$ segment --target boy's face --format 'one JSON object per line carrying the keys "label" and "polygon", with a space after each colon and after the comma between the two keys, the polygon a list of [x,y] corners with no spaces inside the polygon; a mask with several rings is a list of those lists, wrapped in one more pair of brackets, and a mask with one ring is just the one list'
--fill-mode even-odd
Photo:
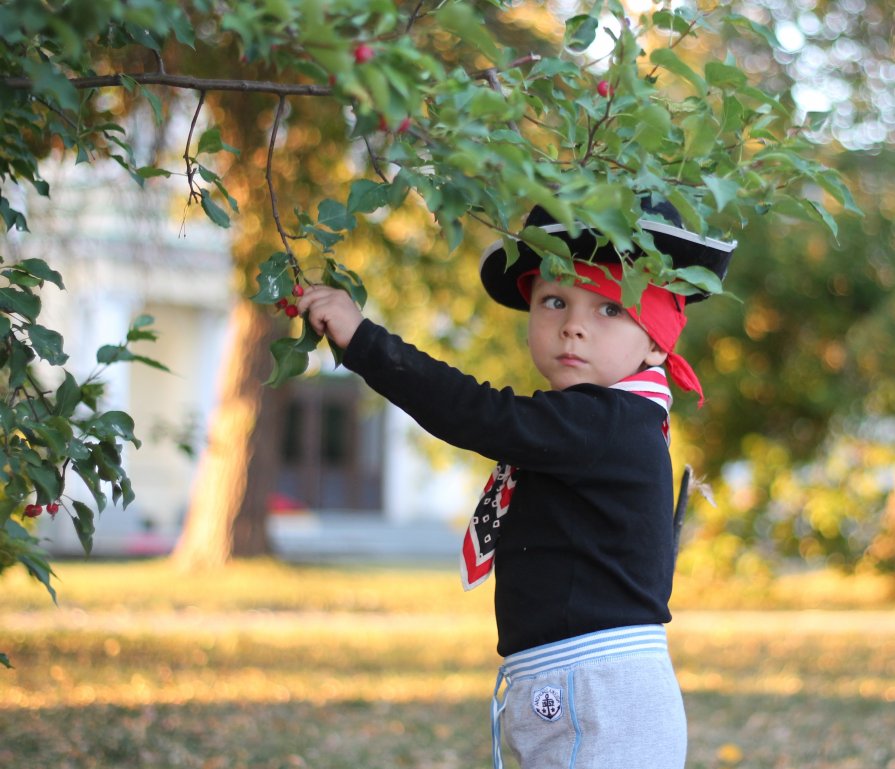
{"label": "boy's face", "polygon": [[582,287],[547,281],[535,275],[532,286],[529,322],[529,345],[533,362],[554,390],[561,390],[577,384],[589,383],[608,387],[633,374],[650,366],[661,365],[667,356],[620,304]]}

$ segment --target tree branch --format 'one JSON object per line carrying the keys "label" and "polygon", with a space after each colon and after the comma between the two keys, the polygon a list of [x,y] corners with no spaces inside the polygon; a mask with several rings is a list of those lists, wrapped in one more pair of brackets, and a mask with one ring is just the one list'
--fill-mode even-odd
{"label": "tree branch", "polygon": [[[159,85],[177,88],[204,91],[225,91],[267,93],[283,96],[296,95],[323,96],[332,95],[332,87],[312,84],[286,84],[268,81],[202,78],[169,74],[163,71],[156,72],[129,74],[124,73],[104,76],[70,78],[69,82],[77,89],[85,89],[122,86],[122,77],[126,77],[141,85]],[[11,77],[0,80],[4,86],[18,90],[29,90],[33,88],[32,79],[24,77]]]}

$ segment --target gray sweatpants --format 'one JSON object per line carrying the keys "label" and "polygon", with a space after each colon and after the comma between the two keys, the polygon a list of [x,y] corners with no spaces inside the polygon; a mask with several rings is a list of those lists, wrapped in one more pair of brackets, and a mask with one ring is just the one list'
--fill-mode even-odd
{"label": "gray sweatpants", "polygon": [[687,738],[686,719],[680,690],[669,658],[664,627],[659,624],[612,629],[530,649],[506,658],[499,672],[492,709],[495,769],[502,769],[501,740],[502,736],[524,769],[684,769]]}

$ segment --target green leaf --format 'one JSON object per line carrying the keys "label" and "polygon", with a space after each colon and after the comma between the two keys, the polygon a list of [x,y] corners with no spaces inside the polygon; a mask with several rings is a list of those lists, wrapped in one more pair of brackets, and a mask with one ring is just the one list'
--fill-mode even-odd
{"label": "green leaf", "polygon": [[857,204],[853,197],[851,192],[835,170],[825,170],[815,175],[814,179],[819,185],[848,211],[859,216],[864,216],[863,212]]}
{"label": "green leaf", "polygon": [[149,178],[161,176],[168,178],[172,176],[171,172],[165,169],[152,166],[144,166],[137,169],[136,173],[143,178]]}
{"label": "green leaf", "polygon": [[134,354],[131,358],[131,361],[141,363],[155,369],[169,373],[171,372],[169,367],[157,360],[146,356]]}
{"label": "green leaf", "polygon": [[747,77],[745,73],[737,67],[719,62],[708,62],[705,66],[705,74],[706,82],[710,85],[726,90],[730,89],[734,90],[743,87],[747,82]]}
{"label": "green leaf", "polygon": [[389,202],[390,185],[386,183],[378,183],[363,178],[352,182],[347,203],[347,213],[369,213],[385,205]]}
{"label": "green leaf", "polygon": [[476,51],[494,63],[500,63],[503,57],[494,40],[480,16],[477,15],[471,6],[461,2],[448,2],[433,14],[437,24],[469,45],[472,50]]}
{"label": "green leaf", "polygon": [[14,666],[11,663],[8,657],[5,653],[0,652],[0,664],[9,669],[13,669]]}
{"label": "green leaf", "polygon": [[323,277],[325,285],[344,290],[351,296],[352,300],[362,308],[365,304],[367,299],[367,292],[358,274],[331,259],[327,259]]}
{"label": "green leaf", "polygon": [[656,151],[668,137],[672,127],[672,121],[668,110],[658,104],[650,104],[636,114],[637,124],[637,131],[636,138],[643,147],[649,151]]}
{"label": "green leaf", "polygon": [[14,228],[19,231],[28,231],[26,220],[22,213],[10,207],[6,198],[0,196],[0,215],[3,218],[7,231]]}
{"label": "green leaf", "polygon": [[668,201],[678,210],[685,225],[690,231],[699,234],[703,232],[705,227],[704,222],[698,211],[687,197],[677,189],[673,189],[668,194]]}
{"label": "green leaf", "polygon": [[158,339],[158,332],[149,328],[155,321],[153,316],[144,314],[137,317],[131,324],[126,337],[128,342],[134,341],[145,340],[154,341]]}
{"label": "green leaf", "polygon": [[62,365],[67,361],[69,356],[63,350],[63,337],[57,332],[35,323],[28,326],[27,330],[33,349],[38,356],[52,365]]}
{"label": "green leaf", "polygon": [[197,154],[207,153],[212,154],[222,151],[227,151],[236,155],[240,154],[238,149],[226,143],[221,139],[220,127],[213,127],[203,132],[199,140]]}
{"label": "green leaf", "polygon": [[506,268],[508,268],[514,264],[519,258],[519,249],[517,239],[505,236],[502,239],[505,253],[506,255]]}
{"label": "green leaf", "polygon": [[55,461],[54,457],[62,461],[68,458],[68,449],[73,436],[71,424],[67,419],[57,416],[53,416],[34,426],[34,432],[39,436],[41,441],[51,452],[51,461]]}
{"label": "green leaf", "polygon": [[536,226],[531,225],[523,228],[519,235],[520,239],[525,242],[534,249],[537,253],[542,254],[546,252],[555,254],[571,261],[572,257],[568,243],[561,238],[547,233],[541,228]]}
{"label": "green leaf", "polygon": [[698,158],[703,157],[711,153],[720,130],[718,123],[710,114],[692,113],[680,123],[685,135],[685,154],[691,158]]}
{"label": "green leaf", "polygon": [[141,85],[141,91],[143,95],[149,103],[152,109],[156,125],[159,126],[163,125],[164,121],[164,116],[161,102],[157,95],[144,86]]}
{"label": "green leaf", "polygon": [[576,15],[566,20],[564,36],[564,46],[577,53],[585,51],[594,41],[599,24],[598,18],[590,15]]}
{"label": "green leaf", "polygon": [[281,298],[289,295],[295,282],[288,254],[284,252],[276,252],[260,265],[260,270],[257,279],[259,289],[257,293],[251,297],[252,301],[262,304],[273,304]]}
{"label": "green leaf", "polygon": [[649,275],[646,271],[640,270],[629,269],[624,271],[621,283],[622,292],[621,295],[622,304],[626,307],[632,307],[638,304],[643,293],[649,284]]}
{"label": "green leaf", "polygon": [[318,205],[318,223],[325,226],[334,231],[345,230],[353,230],[356,224],[356,220],[354,216],[348,212],[345,205],[340,202],[329,199],[325,199]]}
{"label": "green leaf", "polygon": [[203,189],[201,192],[201,205],[206,214],[212,222],[223,228],[229,228],[230,224],[230,217],[221,207],[214,202],[208,190]]}
{"label": "green leaf", "polygon": [[40,281],[47,281],[54,284],[60,289],[64,289],[64,286],[61,274],[48,266],[44,260],[37,258],[28,258],[10,266],[10,269],[22,271],[36,278]]}
{"label": "green leaf", "polygon": [[826,225],[834,237],[834,238],[838,238],[838,224],[835,219],[825,207],[820,203],[810,199],[802,203],[807,206],[811,206],[820,218]]}
{"label": "green leaf", "polygon": [[88,432],[101,438],[119,437],[132,443],[137,449],[142,443],[134,436],[134,422],[131,416],[122,411],[112,410],[101,414],[90,420],[85,427]]}
{"label": "green leaf", "polygon": [[73,519],[73,524],[84,551],[88,555],[91,553],[93,544],[93,536],[95,532],[94,517],[93,510],[85,504],[74,500],[73,505],[76,515]]}
{"label": "green leaf", "polygon": [[734,181],[709,175],[703,177],[704,182],[711,193],[715,200],[715,206],[717,211],[723,211],[729,203],[737,198],[739,190],[739,185]]}
{"label": "green leaf", "polygon": [[759,37],[763,39],[768,46],[773,49],[780,49],[780,44],[773,30],[768,26],[755,21],[742,15],[734,13],[730,13],[724,19],[725,22],[735,26],[741,26],[750,30]]}
{"label": "green leaf", "polygon": [[62,482],[55,467],[44,461],[29,461],[27,467],[24,471],[33,483],[37,491],[38,501],[42,504],[55,500],[60,496],[62,489]]}
{"label": "green leaf", "polygon": [[117,362],[131,361],[134,355],[125,346],[119,345],[103,345],[97,351],[96,357],[98,364],[106,365]]}
{"label": "green leaf", "polygon": [[675,292],[685,295],[701,292],[706,292],[714,294],[718,294],[723,292],[723,286],[721,281],[715,273],[706,268],[698,266],[692,266],[675,270],[676,277],[693,286],[692,291],[677,285],[669,288]]}
{"label": "green leaf", "polygon": [[652,17],[653,24],[657,28],[672,31],[678,34],[683,35],[690,32],[690,23],[678,13],[664,10],[657,10]]}
{"label": "green leaf", "polygon": [[[307,351],[299,348],[303,346],[302,340],[291,338],[281,338],[271,344],[270,349],[274,359],[274,366],[271,374],[264,384],[271,387],[275,388],[280,386],[289,379],[302,374],[307,369],[309,358]],[[305,324],[307,328],[311,324]]]}
{"label": "green leaf", "polygon": [[706,84],[704,79],[677,56],[675,52],[669,48],[659,48],[652,51],[650,55],[651,62],[675,74],[691,83],[696,88],[698,95],[705,98],[706,92]]}
{"label": "green leaf", "polygon": [[0,310],[8,313],[12,313],[20,315],[26,319],[33,322],[39,313],[41,306],[40,298],[28,291],[24,291],[14,287],[0,288]]}

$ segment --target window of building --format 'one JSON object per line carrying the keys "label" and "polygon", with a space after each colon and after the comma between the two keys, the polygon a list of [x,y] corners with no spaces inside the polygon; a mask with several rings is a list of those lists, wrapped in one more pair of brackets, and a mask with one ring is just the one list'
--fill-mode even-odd
{"label": "window of building", "polygon": [[355,378],[342,376],[299,380],[294,384],[285,413],[282,446],[282,466],[277,490],[312,510],[377,511],[382,509],[382,485],[383,417],[381,409],[370,409],[362,398],[358,382]]}

